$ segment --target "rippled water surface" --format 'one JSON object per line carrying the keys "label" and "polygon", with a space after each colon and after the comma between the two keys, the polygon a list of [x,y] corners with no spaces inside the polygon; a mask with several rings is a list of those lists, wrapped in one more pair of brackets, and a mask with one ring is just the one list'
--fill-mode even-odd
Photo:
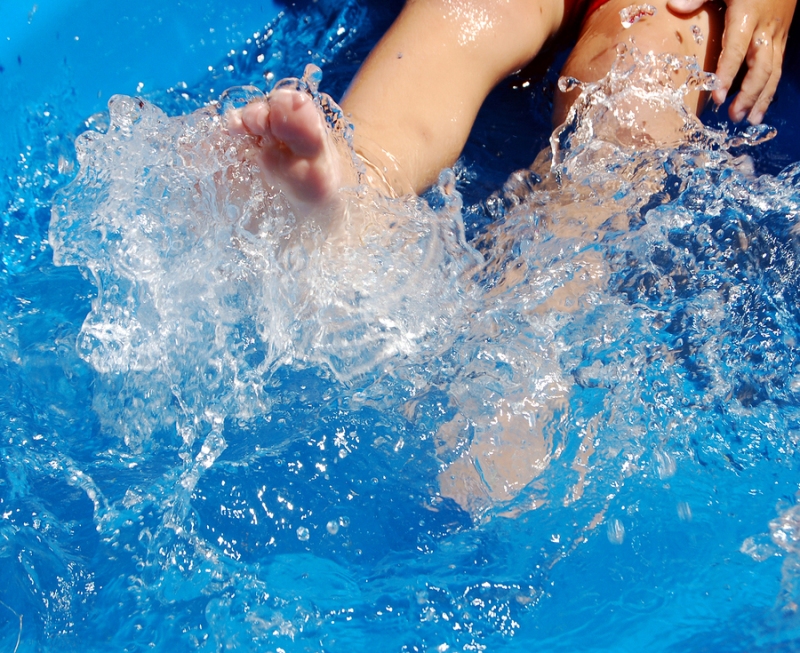
{"label": "rippled water surface", "polygon": [[[654,96],[683,126],[671,148],[656,149],[616,108],[681,69],[690,87],[711,83],[687,62],[625,51],[606,81],[588,87],[567,124],[554,133],[540,120],[556,77],[515,78],[492,97],[461,162],[425,200],[385,200],[364,187],[346,191],[348,218],[361,226],[357,242],[331,249],[312,228],[297,238],[298,218],[242,156],[243,140],[226,134],[217,97],[223,88],[299,75],[309,59],[324,70],[322,89],[336,96],[391,15],[385,8],[320,2],[285,12],[190,83],[136,97],[119,95],[81,127],[73,149],[69,107],[54,117],[32,104],[16,129],[23,153],[4,152],[0,337],[2,438],[0,444],[0,646],[1,650],[518,651],[792,651],[799,645],[800,510],[797,506],[800,420],[798,215],[800,186],[789,111],[776,107],[777,137],[770,131],[704,127],[675,108],[681,89]],[[508,133],[504,112],[530,112],[530,133]],[[545,148],[531,168],[506,176],[535,157],[529,146]],[[789,79],[781,90],[790,99],[797,89]]]}

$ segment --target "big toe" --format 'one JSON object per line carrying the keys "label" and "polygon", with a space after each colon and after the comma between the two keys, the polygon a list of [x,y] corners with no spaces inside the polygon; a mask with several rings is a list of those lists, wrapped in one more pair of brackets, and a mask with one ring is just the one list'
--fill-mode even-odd
{"label": "big toe", "polygon": [[270,94],[269,99],[269,125],[273,136],[289,148],[295,155],[305,158],[313,158],[323,153],[326,134],[326,126],[320,109],[309,94],[291,89],[280,89]]}

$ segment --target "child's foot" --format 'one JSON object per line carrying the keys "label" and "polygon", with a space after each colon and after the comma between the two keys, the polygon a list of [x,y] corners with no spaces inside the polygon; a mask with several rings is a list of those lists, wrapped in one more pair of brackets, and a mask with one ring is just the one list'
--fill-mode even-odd
{"label": "child's foot", "polygon": [[273,187],[282,191],[295,208],[306,211],[329,207],[337,201],[339,189],[345,185],[355,185],[357,181],[355,170],[348,156],[335,141],[322,113],[310,94],[299,90],[279,88],[265,98],[252,101],[243,108],[230,111],[227,115],[228,130],[234,134],[246,134],[255,138],[255,158],[266,181]]}

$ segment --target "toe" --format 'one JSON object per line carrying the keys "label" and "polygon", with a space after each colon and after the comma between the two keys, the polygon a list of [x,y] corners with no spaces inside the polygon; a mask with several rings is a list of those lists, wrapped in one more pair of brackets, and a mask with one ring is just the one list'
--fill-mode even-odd
{"label": "toe", "polygon": [[246,130],[243,124],[242,117],[242,109],[233,109],[225,113],[225,124],[228,131],[233,134],[245,134]]}
{"label": "toe", "polygon": [[241,111],[241,120],[246,131],[255,136],[265,136],[269,135],[269,120],[270,108],[267,102],[259,99],[248,103]]}
{"label": "toe", "polygon": [[323,154],[326,136],[326,126],[320,109],[308,93],[287,89],[280,89],[269,96],[270,113],[269,124],[272,134],[292,151],[297,156],[308,158],[313,158]]}

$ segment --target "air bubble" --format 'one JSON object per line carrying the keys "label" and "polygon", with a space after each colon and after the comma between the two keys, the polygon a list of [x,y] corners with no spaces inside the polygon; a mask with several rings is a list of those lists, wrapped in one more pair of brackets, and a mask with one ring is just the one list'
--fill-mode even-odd
{"label": "air bubble", "polygon": [[298,540],[303,541],[308,541],[310,537],[309,529],[303,526],[299,526],[296,531]]}
{"label": "air bubble", "polygon": [[331,520],[326,524],[326,528],[328,532],[332,535],[336,535],[339,530],[339,523],[335,520]]}

